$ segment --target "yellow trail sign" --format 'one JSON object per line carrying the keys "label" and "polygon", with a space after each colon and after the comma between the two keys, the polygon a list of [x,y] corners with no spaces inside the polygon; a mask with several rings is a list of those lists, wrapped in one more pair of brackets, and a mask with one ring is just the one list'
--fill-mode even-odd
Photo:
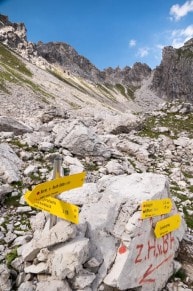
{"label": "yellow trail sign", "polygon": [[172,216],[171,216],[156,223],[156,225],[154,231],[156,238],[159,238],[179,228],[181,223],[181,218],[180,214],[176,214]]}
{"label": "yellow trail sign", "polygon": [[35,201],[37,202],[31,202],[31,199],[29,199],[31,193],[29,190],[25,195],[25,199],[26,201],[29,205],[38,209],[46,211],[56,216],[74,223],[77,224],[79,219],[79,208],[75,205],[68,203],[52,197],[43,198],[40,200]]}
{"label": "yellow trail sign", "polygon": [[36,186],[34,188],[28,195],[28,199],[29,199],[31,203],[35,203],[41,199],[52,196],[55,196],[65,191],[80,187],[83,185],[85,177],[86,172],[82,172],[82,173],[75,174],[68,176],[66,176],[39,184]]}
{"label": "yellow trail sign", "polygon": [[141,214],[141,218],[143,219],[155,216],[157,216],[169,213],[170,212],[172,208],[172,204],[171,199],[167,198],[159,200],[154,200],[144,201],[141,205],[142,212]]}

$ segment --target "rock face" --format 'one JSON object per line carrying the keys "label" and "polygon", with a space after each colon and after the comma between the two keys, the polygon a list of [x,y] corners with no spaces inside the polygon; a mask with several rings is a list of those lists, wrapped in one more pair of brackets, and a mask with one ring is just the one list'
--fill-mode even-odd
{"label": "rock face", "polygon": [[1,178],[5,181],[9,183],[16,182],[20,180],[20,171],[22,164],[22,162],[9,145],[5,143],[1,144],[0,145],[0,168]]}
{"label": "rock face", "polygon": [[16,120],[10,117],[2,116],[0,118],[0,133],[1,131],[6,132],[12,132],[16,135],[20,135],[28,132],[32,132],[32,129],[28,126],[21,122]]}
{"label": "rock face", "polygon": [[113,69],[111,68],[104,69],[106,82],[114,84],[118,84],[120,83],[125,85],[129,85],[135,87],[141,86],[142,82],[142,80],[147,79],[151,74],[151,69],[148,65],[140,63],[135,63],[132,68],[131,68],[127,66],[126,67],[122,69],[118,68]]}
{"label": "rock face", "polygon": [[4,43],[13,48],[15,48],[19,46],[19,44],[22,44],[26,42],[26,29],[24,23],[18,23],[20,24],[15,23],[11,23],[8,19],[8,17],[0,14],[0,41]]}
{"label": "rock face", "polygon": [[[49,230],[48,227],[49,219],[43,229],[33,223],[33,228],[35,228],[34,237],[29,243],[25,244],[18,250],[24,261],[31,263],[24,269],[25,273],[39,274],[44,273],[50,282],[56,279],[72,286],[72,290],[82,290],[87,287],[94,291],[101,290],[104,286],[114,287],[123,290],[140,287],[142,291],[146,290],[150,291],[161,290],[174,272],[174,259],[185,231],[186,227],[183,219],[178,229],[160,238],[156,238],[153,230],[157,222],[178,213],[174,202],[170,213],[141,220],[141,205],[142,201],[161,199],[170,197],[168,181],[164,175],[147,174],[139,174],[116,176],[105,176],[97,182],[96,187],[89,183],[78,190],[77,204],[81,207],[79,224],[76,226],[61,220]],[[74,190],[60,194],[60,199],[73,202]],[[36,220],[40,221],[40,214]]]}
{"label": "rock face", "polygon": [[45,44],[41,42],[38,42],[36,47],[39,55],[46,59],[49,63],[61,66],[65,71],[81,76],[86,79],[100,81],[100,82],[104,80],[104,74],[93,65],[89,60],[84,57],[79,55],[71,46],[65,43],[57,42],[54,43],[52,42]]}
{"label": "rock face", "polygon": [[111,151],[102,142],[97,135],[93,132],[81,122],[74,121],[69,124],[68,129],[67,129],[66,125],[62,124],[60,125],[56,125],[53,129],[53,130],[56,134],[56,139],[55,144],[57,145],[61,145],[69,150],[74,154],[78,155],[79,156],[91,156],[89,155],[100,156],[105,158],[109,158],[111,155]]}
{"label": "rock face", "polygon": [[131,68],[127,66],[123,69],[117,68],[109,68],[103,71],[98,70],[90,61],[77,53],[70,45],[63,43],[57,43],[50,42],[46,44],[39,42],[36,47],[39,55],[46,59],[49,63],[59,65],[66,70],[74,74],[78,75],[82,77],[90,80],[96,83],[103,83],[118,84],[120,83],[125,85],[140,86],[143,79],[147,78],[151,73],[150,67],[145,64],[137,63]]}
{"label": "rock face", "polygon": [[172,100],[179,99],[183,101],[192,101],[193,87],[193,83],[192,79],[193,75],[193,44],[192,40],[187,41],[182,48],[176,49],[170,46],[163,49],[162,61],[160,65],[155,70],[153,79],[152,84],[152,89],[156,91],[160,97],[166,98]]}

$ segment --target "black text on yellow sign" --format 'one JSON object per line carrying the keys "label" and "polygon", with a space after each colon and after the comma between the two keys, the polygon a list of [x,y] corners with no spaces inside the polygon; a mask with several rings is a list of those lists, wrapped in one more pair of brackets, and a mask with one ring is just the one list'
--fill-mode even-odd
{"label": "black text on yellow sign", "polygon": [[67,220],[76,224],[78,224],[79,216],[79,208],[75,205],[68,203],[52,197],[43,198],[34,203],[35,202],[32,203],[28,197],[29,193],[30,192],[27,192],[25,198],[27,203],[31,206],[41,210],[49,212],[51,214],[61,218]]}
{"label": "black text on yellow sign", "polygon": [[154,231],[156,238],[159,238],[179,228],[181,223],[181,218],[180,214],[176,214],[174,215],[169,217],[165,219],[158,221],[156,224]]}
{"label": "black text on yellow sign", "polygon": [[65,191],[80,187],[82,186],[85,178],[85,172],[81,173],[63,177],[40,184],[34,187],[33,191],[27,191],[24,197],[26,201],[29,205],[38,209],[46,211],[56,216],[74,223],[78,224],[79,214],[79,208],[75,205],[62,201],[53,197]]}
{"label": "black text on yellow sign", "polygon": [[165,199],[155,200],[144,201],[141,206],[142,213],[141,214],[141,218],[143,219],[148,218],[165,214],[170,213],[170,212],[172,208],[172,204],[171,199],[167,198],[163,198]]}
{"label": "black text on yellow sign", "polygon": [[44,198],[58,195],[63,192],[66,191],[76,188],[80,187],[83,185],[85,177],[85,171],[81,173],[75,174],[68,176],[63,177],[42,183],[35,186],[28,197],[29,198],[31,202],[36,202],[41,199]]}

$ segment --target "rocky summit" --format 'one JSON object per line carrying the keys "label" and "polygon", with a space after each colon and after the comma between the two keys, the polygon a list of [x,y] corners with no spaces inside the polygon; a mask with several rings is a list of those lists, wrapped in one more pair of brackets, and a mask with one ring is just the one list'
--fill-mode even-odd
{"label": "rocky summit", "polygon": [[[23,23],[12,23],[7,16],[0,15],[0,212],[0,291],[62,290],[101,291],[129,290],[138,291],[156,291],[193,290],[193,134],[192,61],[193,41],[189,40],[182,48],[176,49],[169,47],[164,48],[161,64],[153,70],[145,64],[137,63],[130,67],[100,70],[68,44],[59,42],[45,44],[40,41],[36,44],[27,41],[27,29]],[[85,171],[85,179],[80,186],[73,177]],[[65,180],[52,180],[65,175]],[[73,223],[73,219],[78,215],[78,223]],[[31,193],[36,193],[36,198],[30,198]],[[55,205],[61,205],[54,213]],[[56,161],[60,161],[58,169]]]}

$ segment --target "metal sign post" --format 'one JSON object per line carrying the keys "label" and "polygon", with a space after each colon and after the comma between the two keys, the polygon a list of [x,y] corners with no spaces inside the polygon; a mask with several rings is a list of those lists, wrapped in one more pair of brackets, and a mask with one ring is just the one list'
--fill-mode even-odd
{"label": "metal sign post", "polygon": [[[64,176],[62,165],[62,158],[59,156],[57,156],[54,160],[53,171],[53,175],[52,179],[56,179]],[[53,215],[50,215],[50,223],[49,228],[51,229],[57,222],[57,216]]]}

